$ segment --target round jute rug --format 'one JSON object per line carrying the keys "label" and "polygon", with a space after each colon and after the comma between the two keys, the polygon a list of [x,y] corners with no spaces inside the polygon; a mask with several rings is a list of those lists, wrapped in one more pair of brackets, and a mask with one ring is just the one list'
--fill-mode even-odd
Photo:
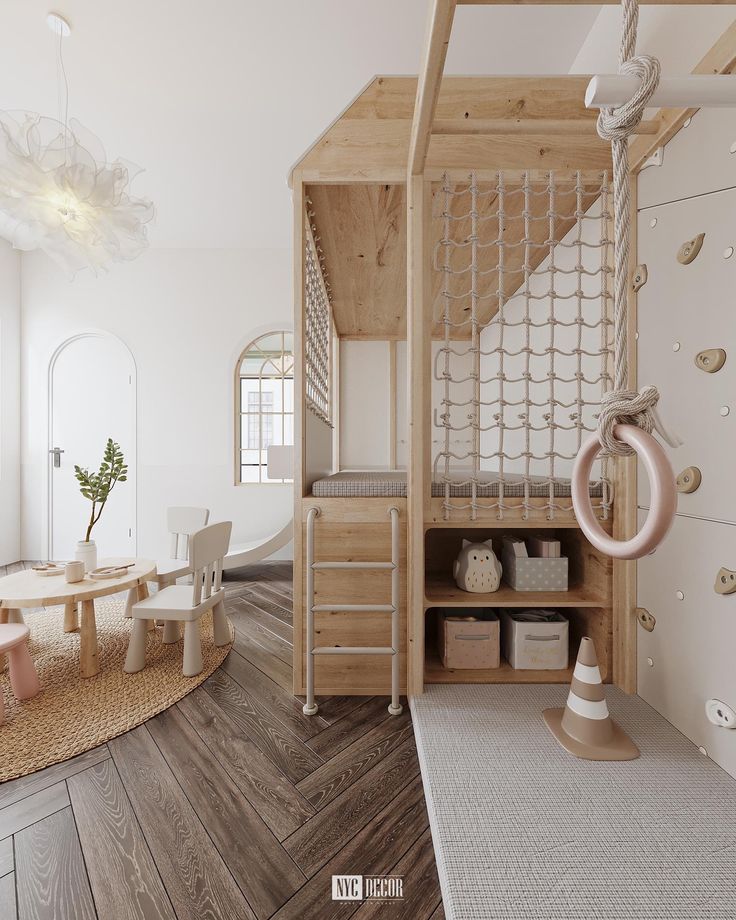
{"label": "round jute rug", "polygon": [[161,626],[148,634],[146,667],[134,675],[122,671],[133,621],[123,617],[123,601],[114,597],[96,602],[100,674],[84,680],[79,673],[79,633],[63,633],[63,607],[50,607],[38,612],[26,612],[25,619],[31,630],[29,649],[37,669],[42,689],[38,696],[25,702],[16,701],[10,687],[6,663],[1,663],[0,687],[5,703],[5,722],[0,725],[0,781],[19,777],[91,749],[136,726],[175,703],[209,677],[227,656],[231,646],[218,647],[214,645],[211,613],[205,614],[201,622],[204,669],[198,676],[189,678],[182,674],[183,642],[164,646]]}

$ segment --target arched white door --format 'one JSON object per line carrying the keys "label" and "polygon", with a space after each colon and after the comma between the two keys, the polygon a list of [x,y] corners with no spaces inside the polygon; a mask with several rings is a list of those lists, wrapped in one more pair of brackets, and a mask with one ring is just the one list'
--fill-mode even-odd
{"label": "arched white door", "polygon": [[74,464],[96,471],[99,467],[107,439],[111,438],[120,444],[129,467],[128,481],[116,485],[92,534],[101,557],[136,555],[136,369],[131,353],[121,340],[107,333],[90,332],[75,336],[62,344],[52,358],[49,377],[49,558],[57,560],[73,559],[76,541],[84,539],[92,504],[81,495],[74,473]]}

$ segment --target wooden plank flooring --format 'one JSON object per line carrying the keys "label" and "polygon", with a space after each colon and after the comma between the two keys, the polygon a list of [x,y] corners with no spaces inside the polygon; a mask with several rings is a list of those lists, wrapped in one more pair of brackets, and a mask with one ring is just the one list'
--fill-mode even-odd
{"label": "wooden plank flooring", "polygon": [[[321,701],[318,717],[304,717],[301,701],[291,696],[292,581],[289,563],[266,563],[227,573],[227,608],[236,632],[233,650],[215,675],[173,707],[123,736],[66,762],[0,785],[0,920],[270,920],[370,920],[442,920],[444,916],[410,716],[389,717],[386,698],[335,697]],[[405,880],[403,901],[340,902],[330,900],[332,874],[399,875]]]}

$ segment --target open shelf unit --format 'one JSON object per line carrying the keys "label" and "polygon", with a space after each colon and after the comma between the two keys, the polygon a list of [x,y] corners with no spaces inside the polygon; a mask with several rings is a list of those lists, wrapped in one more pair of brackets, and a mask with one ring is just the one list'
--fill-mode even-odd
{"label": "open shelf unit", "polygon": [[603,595],[597,594],[581,586],[574,587],[564,592],[528,592],[516,591],[503,583],[497,592],[486,594],[471,594],[457,587],[453,579],[449,575],[433,573],[427,577],[425,591],[426,606],[460,607],[507,607],[511,608],[554,607],[560,608],[575,607],[600,607],[606,605],[607,600]]}
{"label": "open shelf unit", "polygon": [[[594,640],[604,681],[611,681],[612,645],[612,562],[590,544],[574,522],[567,522],[555,528],[545,528],[545,536],[554,536],[561,544],[561,554],[569,559],[569,590],[565,592],[518,592],[503,582],[497,592],[486,594],[467,593],[457,587],[452,576],[453,562],[461,547],[463,538],[479,542],[491,539],[496,553],[500,559],[502,538],[506,534],[527,537],[539,530],[534,524],[520,527],[517,521],[513,526],[502,526],[438,528],[428,526],[425,537],[426,576],[425,581],[425,654],[424,677],[426,683],[570,683],[575,655],[581,637],[588,635]],[[570,657],[569,667],[559,671],[515,670],[503,659],[498,669],[478,670],[447,669],[442,665],[437,649],[437,613],[445,607],[454,610],[486,608],[494,609],[505,608],[527,609],[536,608],[561,609],[569,619]]]}
{"label": "open shelf unit", "polygon": [[495,669],[459,669],[445,668],[442,663],[435,647],[429,647],[426,654],[425,665],[425,683],[454,683],[467,684],[508,683],[570,683],[572,676],[573,668],[569,667],[563,670],[552,671],[532,670],[515,670],[503,659],[499,668]]}

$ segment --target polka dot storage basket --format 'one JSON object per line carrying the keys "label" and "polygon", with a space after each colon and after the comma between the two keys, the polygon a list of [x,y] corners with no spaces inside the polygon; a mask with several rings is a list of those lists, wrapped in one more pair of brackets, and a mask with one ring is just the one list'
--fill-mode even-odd
{"label": "polka dot storage basket", "polygon": [[502,553],[503,579],[513,590],[531,592],[559,592],[568,590],[568,559],[564,557],[553,558],[545,557],[521,556],[515,555],[509,543],[504,541]]}

